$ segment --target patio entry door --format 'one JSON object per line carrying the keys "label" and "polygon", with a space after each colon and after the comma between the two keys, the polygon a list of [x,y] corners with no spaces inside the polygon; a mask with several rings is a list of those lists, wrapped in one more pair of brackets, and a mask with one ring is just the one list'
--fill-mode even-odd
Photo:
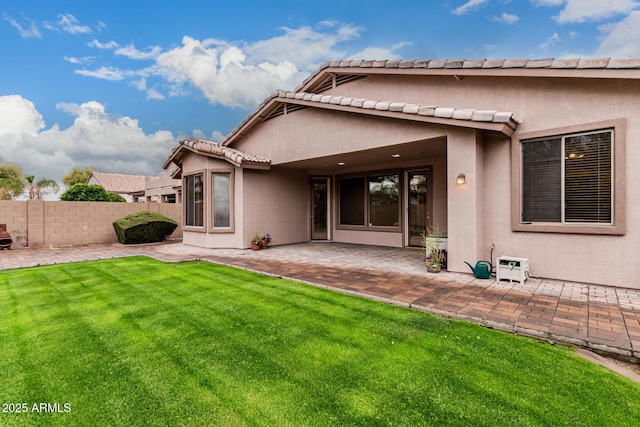
{"label": "patio entry door", "polygon": [[408,215],[407,226],[408,246],[418,247],[422,246],[422,239],[420,234],[424,232],[427,227],[431,222],[429,213],[431,209],[431,169],[425,168],[426,169],[407,171],[408,195],[407,199],[408,203],[407,211]]}
{"label": "patio entry door", "polygon": [[311,236],[312,240],[328,240],[329,218],[329,178],[323,177],[315,177],[311,179],[311,194],[312,198],[311,203],[311,222],[312,228]]}

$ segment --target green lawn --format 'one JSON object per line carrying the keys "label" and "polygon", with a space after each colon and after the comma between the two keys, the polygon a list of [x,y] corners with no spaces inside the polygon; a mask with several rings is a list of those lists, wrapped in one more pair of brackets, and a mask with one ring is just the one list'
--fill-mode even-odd
{"label": "green lawn", "polygon": [[640,385],[575,356],[573,350],[434,316],[287,281],[202,262],[170,264],[140,257],[51,266],[0,272],[0,402],[6,412],[26,405],[27,413],[0,413],[0,425],[59,425],[64,426],[213,425],[324,426],[347,425],[454,425],[537,426],[541,425],[640,426]]}

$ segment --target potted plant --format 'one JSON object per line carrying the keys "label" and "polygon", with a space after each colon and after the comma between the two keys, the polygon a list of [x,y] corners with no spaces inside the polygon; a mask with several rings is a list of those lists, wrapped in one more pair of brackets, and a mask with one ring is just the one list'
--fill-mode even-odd
{"label": "potted plant", "polygon": [[261,248],[263,249],[267,249],[271,241],[271,237],[270,234],[267,234],[261,238]]}
{"label": "potted plant", "polygon": [[262,238],[259,233],[256,233],[253,238],[251,242],[252,248],[252,250],[257,250],[261,249],[261,246]]}
{"label": "potted plant", "polygon": [[425,260],[425,264],[429,272],[437,273],[441,271],[442,265],[442,259],[441,244],[443,240],[443,235],[437,226],[429,226],[421,235],[426,256]]}

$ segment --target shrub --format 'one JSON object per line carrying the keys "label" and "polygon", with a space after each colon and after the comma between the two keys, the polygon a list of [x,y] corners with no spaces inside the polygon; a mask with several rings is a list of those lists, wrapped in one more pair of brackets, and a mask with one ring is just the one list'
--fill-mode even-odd
{"label": "shrub", "polygon": [[[102,186],[95,184],[76,183],[71,186],[60,196],[60,200],[67,201],[118,201],[126,202],[126,200],[120,196],[106,191]],[[112,199],[113,195],[118,197],[122,200],[116,198]]]}
{"label": "shrub", "polygon": [[109,202],[126,202],[126,199],[120,195],[115,193],[109,192],[108,191],[108,196]]}
{"label": "shrub", "polygon": [[121,244],[130,244],[160,242],[166,240],[173,232],[177,228],[178,223],[172,219],[162,214],[151,211],[137,211],[119,218],[113,224],[118,240]]}

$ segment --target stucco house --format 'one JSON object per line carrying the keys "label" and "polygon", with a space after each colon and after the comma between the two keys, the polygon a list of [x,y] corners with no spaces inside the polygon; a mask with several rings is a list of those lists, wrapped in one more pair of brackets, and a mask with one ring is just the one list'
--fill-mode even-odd
{"label": "stucco house", "polygon": [[470,272],[464,262],[488,259],[495,244],[494,258],[503,255],[529,259],[531,276],[640,288],[640,192],[634,189],[640,182],[640,167],[634,167],[640,157],[640,60],[581,59],[543,60],[338,61],[325,64],[294,91],[276,91],[220,144],[185,137],[167,158],[165,169],[174,163],[183,182],[184,243],[210,248],[247,248],[254,233],[271,233],[274,245],[319,240],[400,247],[420,245],[419,234],[429,225],[436,225],[447,237],[449,271]]}
{"label": "stucco house", "polygon": [[172,176],[175,172],[173,169],[156,176],[150,176],[94,171],[89,177],[87,183],[100,185],[110,192],[120,195],[128,202],[147,202],[170,203],[181,203],[181,180],[172,178]]}
{"label": "stucco house", "polygon": [[94,184],[102,186],[109,192],[117,194],[121,196],[128,202],[133,202],[144,201],[145,187],[145,176],[141,175],[116,173],[107,172],[93,171],[87,180],[87,184]]}

